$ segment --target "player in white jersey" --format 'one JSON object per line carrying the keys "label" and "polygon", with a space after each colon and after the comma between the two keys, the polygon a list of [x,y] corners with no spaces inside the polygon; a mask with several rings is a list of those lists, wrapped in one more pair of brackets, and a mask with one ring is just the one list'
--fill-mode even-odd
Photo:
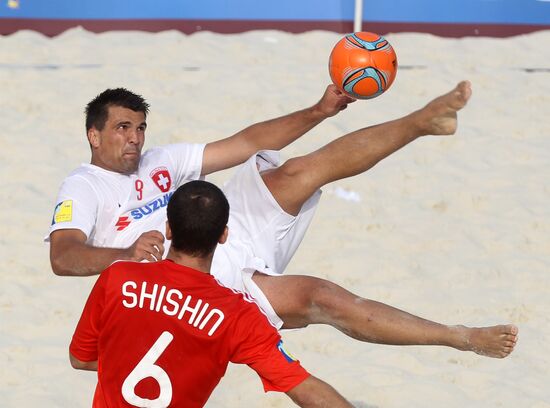
{"label": "player in white jersey", "polygon": [[421,136],[431,134],[451,134],[455,132],[457,111],[465,105],[471,94],[469,82],[463,82],[450,92],[435,99],[423,108],[400,119],[353,132],[308,155],[291,159],[280,166],[276,153],[260,150],[283,148],[326,118],[334,115],[352,101],[331,85],[317,104],[310,108],[273,120],[256,124],[228,138],[204,145],[176,145],[152,149],[142,155],[148,106],[142,98],[124,89],[107,90],[88,104],[86,126],[92,153],[91,164],[82,166],[64,181],[59,196],[49,236],[51,242],[50,255],[53,271],[60,275],[96,275],[116,259],[151,260],[163,258],[165,207],[171,191],[186,182],[241,163],[251,156],[227,185],[225,191],[231,206],[229,242],[216,251],[211,271],[224,285],[248,292],[256,298],[275,325],[285,328],[303,327],[315,323],[330,324],[358,340],[390,344],[424,344],[443,345],[494,357],[505,357],[513,350],[517,336],[517,328],[512,325],[472,328],[461,326],[448,326],[425,320],[381,303],[361,298],[328,281],[308,276],[280,276],[305,233],[320,195],[319,188],[328,183],[366,171],[387,156]]}
{"label": "player in white jersey", "polygon": [[[204,145],[180,144],[151,149],[142,155],[138,170],[131,174],[122,174],[110,171],[91,164],[83,164],[69,175],[62,184],[58,198],[61,204],[55,214],[51,229],[76,229],[82,231],[88,238],[86,243],[95,247],[126,248],[132,245],[144,231],[164,231],[166,219],[166,206],[171,195],[177,187],[188,181],[199,179],[200,175]],[[69,211],[70,206],[71,219],[59,222],[60,211]]]}

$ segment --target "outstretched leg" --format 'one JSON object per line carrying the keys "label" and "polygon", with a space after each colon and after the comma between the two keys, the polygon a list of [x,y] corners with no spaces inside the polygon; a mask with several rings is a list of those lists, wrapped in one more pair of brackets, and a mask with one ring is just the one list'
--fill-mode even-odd
{"label": "outstretched leg", "polygon": [[402,118],[353,132],[337,139],[318,150],[307,155],[291,159],[278,168],[261,173],[263,180],[281,207],[290,214],[296,215],[305,201],[317,190],[324,185],[333,181],[356,175],[368,170],[381,160],[421,136],[428,135],[451,135],[457,130],[457,112],[465,106],[471,95],[471,89],[469,81],[462,81],[451,91],[433,100],[423,108]]}
{"label": "outstretched leg", "polygon": [[[359,297],[333,283],[321,279],[305,276],[286,276],[276,277],[255,273],[253,278],[284,323],[284,328],[304,327],[310,324],[329,324],[352,337],[365,342],[398,345],[441,345],[498,358],[506,357],[513,349],[517,340],[517,326],[505,325],[477,328],[444,325],[421,318],[384,304]],[[289,160],[282,166],[262,173],[262,178],[279,205],[289,214],[297,215],[303,204],[317,189],[330,182],[364,172],[381,160],[417,138],[427,134],[442,135],[452,134],[456,131],[458,110],[465,106],[471,94],[470,83],[462,82],[452,91],[433,100],[423,108],[403,118],[357,131],[344,136],[308,155]]]}
{"label": "outstretched leg", "polygon": [[267,297],[275,310],[284,322],[283,328],[295,328],[304,327],[310,324],[329,324],[351,337],[363,341],[374,343],[396,345],[438,345],[451,347],[464,351],[471,351],[488,357],[503,358],[512,352],[517,340],[518,328],[512,325],[502,325],[478,328],[473,328],[462,326],[449,326],[426,320],[382,303],[359,297],[331,282],[322,279],[306,276],[271,276],[255,273],[253,279]]}

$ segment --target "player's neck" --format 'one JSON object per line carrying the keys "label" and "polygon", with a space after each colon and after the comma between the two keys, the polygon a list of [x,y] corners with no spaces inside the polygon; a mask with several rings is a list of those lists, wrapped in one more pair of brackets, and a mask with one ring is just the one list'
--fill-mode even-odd
{"label": "player's neck", "polygon": [[171,260],[177,264],[185,266],[205,273],[210,274],[211,267],[213,256],[213,254],[207,257],[194,257],[178,251],[176,251],[171,248],[166,258]]}

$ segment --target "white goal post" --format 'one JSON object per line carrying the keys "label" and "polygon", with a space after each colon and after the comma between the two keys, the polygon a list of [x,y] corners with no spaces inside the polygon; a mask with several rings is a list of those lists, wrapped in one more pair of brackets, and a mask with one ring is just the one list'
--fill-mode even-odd
{"label": "white goal post", "polygon": [[356,32],[362,31],[363,8],[363,0],[355,0],[355,5],[354,24],[353,31]]}

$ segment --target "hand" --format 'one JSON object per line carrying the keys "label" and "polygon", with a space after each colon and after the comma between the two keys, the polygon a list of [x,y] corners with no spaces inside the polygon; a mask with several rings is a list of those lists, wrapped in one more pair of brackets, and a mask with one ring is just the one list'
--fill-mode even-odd
{"label": "hand", "polygon": [[138,261],[146,260],[154,262],[162,259],[164,252],[164,246],[163,244],[165,240],[164,236],[159,231],[153,230],[144,233],[135,241],[133,245],[127,248],[129,260]]}
{"label": "hand", "polygon": [[356,101],[357,100],[347,95],[341,91],[333,84],[328,85],[321,99],[315,106],[324,116],[329,117],[333,116],[345,109],[346,109],[348,104]]}

